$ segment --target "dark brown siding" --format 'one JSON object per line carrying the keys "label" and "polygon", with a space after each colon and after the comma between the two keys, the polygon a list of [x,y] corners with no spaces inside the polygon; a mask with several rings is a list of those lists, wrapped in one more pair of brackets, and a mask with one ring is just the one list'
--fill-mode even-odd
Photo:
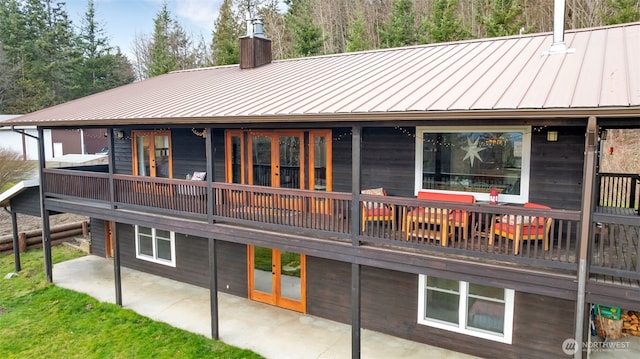
{"label": "dark brown siding", "polygon": [[63,143],[63,155],[70,154],[82,154],[81,138],[81,134],[80,129],[52,129],[51,132],[52,147],[54,143]]}
{"label": "dark brown siding", "polygon": [[[135,255],[135,229],[132,225],[119,224],[118,228],[121,258],[123,266],[205,288],[209,288],[209,277],[208,240],[203,238],[176,233],[175,247],[176,251],[176,267],[171,267],[143,260],[137,259]],[[246,246],[233,243],[217,241],[218,256],[218,287],[220,291],[240,296],[247,297],[247,263]]]}
{"label": "dark brown siding", "polygon": [[[566,338],[573,338],[574,302],[565,300],[519,292],[515,296],[515,305],[513,343],[510,345],[429,327],[417,323],[418,287],[418,276],[411,274],[368,267],[362,267],[362,327],[415,341],[483,357],[518,358],[563,358],[562,343]],[[308,257],[307,292],[308,300],[307,313],[350,324],[350,264],[317,258]]]}
{"label": "dark brown siding", "polygon": [[105,240],[105,221],[100,219],[90,218],[90,226],[91,230],[90,234],[91,242],[91,254],[102,257],[106,257]]}
{"label": "dark brown siding", "polygon": [[[584,136],[586,129],[581,127],[568,127],[558,129],[558,142],[546,142],[546,130],[533,131],[532,138],[530,181],[530,201],[547,205],[554,208],[579,210],[581,205],[582,178],[584,155]],[[557,130],[552,128],[549,130]]]}
{"label": "dark brown siding", "polygon": [[16,213],[39,217],[41,216],[40,201],[39,186],[35,186],[27,189],[15,197],[10,200],[11,210]]}
{"label": "dark brown siding", "polygon": [[108,141],[106,135],[107,130],[100,128],[93,128],[89,129],[84,129],[83,131],[84,139],[85,153],[89,154],[93,154],[99,151],[104,147],[108,146]]}

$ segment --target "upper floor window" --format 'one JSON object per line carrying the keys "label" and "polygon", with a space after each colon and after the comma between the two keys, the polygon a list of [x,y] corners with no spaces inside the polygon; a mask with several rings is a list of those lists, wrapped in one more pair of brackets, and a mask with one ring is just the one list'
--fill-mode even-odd
{"label": "upper floor window", "polygon": [[435,277],[420,275],[419,282],[418,323],[442,329],[474,336],[505,343],[511,344],[512,340],[514,301],[514,290],[493,287]]}
{"label": "upper floor window", "polygon": [[175,232],[139,226],[135,225],[136,245],[136,258],[175,267],[176,266],[175,257]]}
{"label": "upper floor window", "polygon": [[529,168],[531,141],[531,127],[521,126],[505,126],[501,127],[416,127],[416,192],[423,189],[428,190],[457,191],[472,192],[479,201],[486,201],[492,188],[496,188],[501,201],[516,203],[525,203],[528,199]]}

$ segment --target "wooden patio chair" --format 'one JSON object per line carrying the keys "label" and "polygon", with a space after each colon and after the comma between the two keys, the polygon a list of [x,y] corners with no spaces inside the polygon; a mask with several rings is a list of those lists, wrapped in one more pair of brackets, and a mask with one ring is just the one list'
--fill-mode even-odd
{"label": "wooden patio chair", "polygon": [[[550,230],[553,220],[551,217],[536,217],[509,215],[496,215],[492,220],[488,244],[492,245],[496,235],[514,241],[514,255],[518,255],[520,248],[520,242],[530,240],[542,240],[544,244],[544,250],[549,251],[549,236]],[[524,204],[524,208],[551,209],[550,207],[543,205],[528,202]]]}
{"label": "wooden patio chair", "polygon": [[[382,222],[383,224],[390,223],[393,231],[395,228],[395,211],[394,206],[378,202],[366,201],[362,201],[362,231],[364,232],[366,228],[367,222],[377,221],[378,222]],[[374,189],[361,190],[361,194],[386,196],[387,194],[385,188],[376,188]]]}

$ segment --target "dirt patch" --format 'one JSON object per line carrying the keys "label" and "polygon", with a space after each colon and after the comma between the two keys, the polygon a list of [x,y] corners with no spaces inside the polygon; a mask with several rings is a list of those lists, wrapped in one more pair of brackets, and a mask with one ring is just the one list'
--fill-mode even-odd
{"label": "dirt patch", "polygon": [[[40,217],[28,216],[29,215],[17,214],[18,231],[21,232],[38,229],[41,229],[42,223]],[[52,228],[64,224],[88,220],[89,218],[85,216],[64,213],[50,216],[50,225]],[[11,216],[2,208],[0,208],[0,236],[3,236],[12,234],[12,229]]]}

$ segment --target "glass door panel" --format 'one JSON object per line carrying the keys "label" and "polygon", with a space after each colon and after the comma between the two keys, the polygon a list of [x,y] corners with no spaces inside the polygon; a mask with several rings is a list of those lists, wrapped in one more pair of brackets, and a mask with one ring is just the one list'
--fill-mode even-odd
{"label": "glass door panel", "polygon": [[280,253],[280,289],[281,297],[291,299],[295,301],[301,301],[301,255],[298,253],[284,251]]}
{"label": "glass door panel", "polygon": [[279,181],[278,187],[291,188],[297,189],[304,188],[303,183],[303,179],[301,175],[301,156],[302,152],[301,145],[301,136],[278,136],[279,147],[279,168],[277,168]]}
{"label": "glass door panel", "polygon": [[271,136],[257,135],[251,137],[251,151],[252,167],[251,184],[261,186],[272,186],[272,138]]}
{"label": "glass door panel", "polygon": [[135,135],[135,146],[137,158],[137,171],[136,175],[141,176],[155,176],[152,173],[150,154],[149,150],[150,146],[150,140],[148,135]]}
{"label": "glass door panel", "polygon": [[169,157],[169,136],[165,135],[155,135],[154,138],[154,156],[156,164],[156,177],[166,178],[170,178]]}
{"label": "glass door panel", "polygon": [[253,246],[253,261],[254,265],[252,270],[253,274],[253,286],[252,290],[268,294],[273,294],[273,275],[274,267],[272,249],[268,248]]}

